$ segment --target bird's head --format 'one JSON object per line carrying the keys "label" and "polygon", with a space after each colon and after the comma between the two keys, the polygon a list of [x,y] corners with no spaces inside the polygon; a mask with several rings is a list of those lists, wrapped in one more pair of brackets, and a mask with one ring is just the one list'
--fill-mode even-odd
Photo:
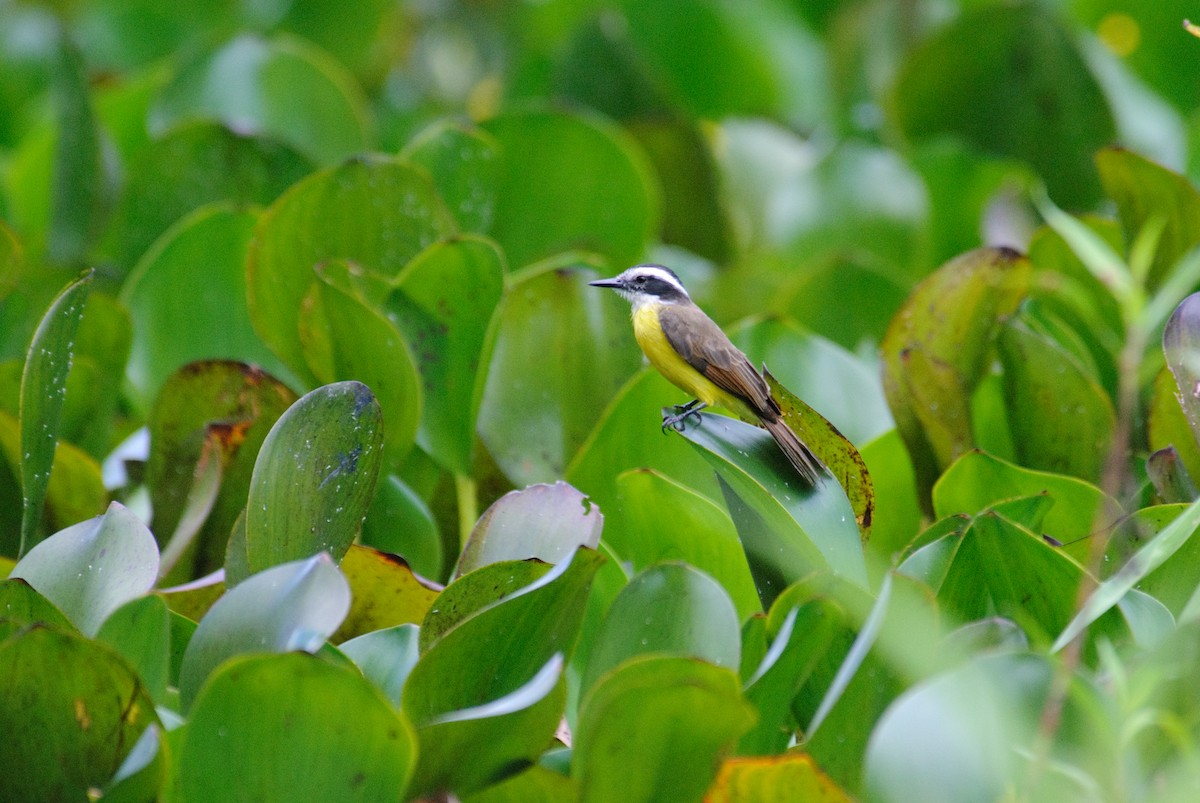
{"label": "bird's head", "polygon": [[649,303],[678,303],[690,301],[690,297],[678,277],[671,269],[655,264],[633,266],[615,277],[589,282],[591,286],[611,288],[615,290],[630,302],[635,308]]}

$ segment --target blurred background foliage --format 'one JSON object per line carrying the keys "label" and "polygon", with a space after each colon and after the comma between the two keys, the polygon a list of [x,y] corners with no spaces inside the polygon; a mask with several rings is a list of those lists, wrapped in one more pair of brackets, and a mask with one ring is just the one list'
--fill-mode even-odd
{"label": "blurred background foliage", "polygon": [[[354,694],[388,744],[382,788],[471,793],[470,800],[573,799],[543,747],[563,711],[582,739],[571,770],[582,800],[635,780],[614,752],[631,731],[664,763],[690,709],[710,706],[695,759],[679,771],[678,799],[698,799],[723,754],[776,755],[798,739],[803,762],[771,765],[772,780],[727,761],[717,792],[804,782],[826,794],[898,799],[996,799],[1018,778],[1033,797],[1143,799],[1196,781],[1196,705],[1174,679],[1194,676],[1196,482],[1200,474],[1196,299],[1175,308],[1200,282],[1200,44],[1181,24],[1196,8],[1182,0],[409,0],[0,1],[0,552],[7,566],[43,538],[122,502],[148,522],[156,543],[129,560],[157,567],[132,594],[104,587],[114,618],[63,608],[74,627],[117,645],[145,676],[158,708],[220,724],[236,698],[235,670],[274,691],[301,677],[315,695]],[[623,305],[585,284],[642,260],[669,264],[740,346],[835,427],[778,391],[847,493],[828,483],[796,501],[762,454],[706,429],[661,436],[657,412],[679,394],[642,366]],[[253,580],[285,566],[311,594],[269,646],[358,664],[378,689],[302,662],[242,664],[201,684],[236,648],[239,623],[295,604]],[[202,797],[222,751],[193,723],[178,784]],[[530,629],[533,651],[489,674],[497,628],[528,627],[537,604],[559,615]],[[147,593],[222,569],[237,593]],[[36,655],[85,655],[90,640],[37,634]],[[526,728],[536,736],[491,748],[468,773],[454,755]],[[4,585],[33,621],[66,620],[44,601]],[[128,776],[88,764],[95,784],[158,776],[160,758]],[[112,507],[100,526],[133,538],[151,537]],[[19,576],[70,580],[43,556]],[[174,640],[149,662],[138,633]],[[490,782],[541,757],[511,788]],[[979,703],[987,728],[953,713]],[[325,476],[321,457],[354,454]],[[564,550],[545,520],[571,530]],[[697,700],[664,693],[692,683]]]}

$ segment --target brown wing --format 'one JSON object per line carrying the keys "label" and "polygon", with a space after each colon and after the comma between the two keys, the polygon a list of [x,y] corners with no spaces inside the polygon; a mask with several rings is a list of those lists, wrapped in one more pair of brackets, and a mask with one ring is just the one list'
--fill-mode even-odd
{"label": "brown wing", "polygon": [[659,312],[659,322],[670,345],[693,367],[720,388],[742,400],[760,417],[773,419],[779,415],[779,407],[772,397],[764,380],[741,351],[736,348],[721,329],[698,306],[687,304],[667,304]]}

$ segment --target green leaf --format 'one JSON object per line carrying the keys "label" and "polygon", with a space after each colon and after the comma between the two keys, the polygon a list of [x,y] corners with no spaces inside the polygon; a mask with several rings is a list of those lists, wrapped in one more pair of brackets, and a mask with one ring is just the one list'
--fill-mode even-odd
{"label": "green leaf", "polygon": [[379,312],[357,296],[351,286],[354,267],[340,261],[330,261],[317,268],[318,280],[305,298],[298,323],[302,351],[311,374],[323,385],[342,380],[355,380],[371,388],[382,411],[385,460],[388,465],[397,465],[413,445],[422,409],[422,393],[414,359],[401,333]]}
{"label": "green leaf", "polygon": [[[451,712],[417,724],[417,732],[422,746],[410,793],[424,796],[437,791],[449,790],[464,794],[481,789],[537,758],[546,749],[562,716],[566,698],[563,655],[557,653],[526,683],[509,694],[479,706]],[[467,754],[471,761],[462,761]]]}
{"label": "green leaf", "polygon": [[362,634],[407,623],[418,624],[424,619],[440,591],[440,587],[416,576],[404,560],[390,554],[353,543],[339,566],[350,585],[352,601],[349,613],[331,640],[338,642]]}
{"label": "green leaf", "polygon": [[868,556],[878,557],[879,561],[870,561],[867,568],[872,569],[880,561],[884,567],[894,565],[895,559],[920,530],[921,517],[912,465],[898,431],[894,429],[862,447],[861,454],[869,469],[873,485],[875,508],[872,520],[872,535],[866,546]]}
{"label": "green leaf", "polygon": [[0,746],[0,764],[21,770],[0,773],[0,798],[7,800],[86,800],[91,789],[101,787],[113,777],[142,732],[157,721],[153,703],[136,674],[110,649],[76,635],[36,626],[0,643],[0,676],[4,676],[6,693],[0,697],[0,718],[21,740],[7,739]]}
{"label": "green leaf", "polygon": [[158,550],[152,534],[140,520],[120,504],[113,502],[105,514],[79,523],[57,533],[40,543],[19,561],[10,574],[10,578],[22,578],[58,607],[85,635],[94,635],[108,616],[123,604],[147,593],[153,587],[158,571]]}
{"label": "green leaf", "polygon": [[279,373],[283,367],[254,332],[246,306],[245,254],[259,214],[222,204],[204,207],[186,216],[168,230],[140,260],[123,287],[121,300],[129,309],[135,333],[130,358],[125,370],[140,409],[148,409],[169,376],[187,364],[206,359],[227,359],[262,365],[269,373]]}
{"label": "green leaf", "polygon": [[245,652],[286,652],[296,650],[315,652],[343,621],[350,607],[350,591],[347,581],[327,554],[319,554],[308,559],[282,564],[253,575],[225,593],[212,607],[200,622],[188,644],[180,671],[180,700],[185,709],[191,705],[206,678],[226,659]]}
{"label": "green leaf", "polygon": [[444,467],[457,474],[470,474],[476,426],[486,375],[481,371],[489,363],[493,328],[492,324],[504,287],[503,257],[493,242],[468,236],[435,244],[416,256],[393,281],[394,289],[382,309],[410,343],[421,379],[424,404],[417,439],[419,445]]}
{"label": "green leaf", "polygon": [[426,502],[398,477],[389,474],[378,483],[375,495],[363,524],[361,538],[364,545],[402,556],[415,572],[426,577],[439,578],[443,576],[443,547],[440,533],[432,512]]}
{"label": "green leaf", "polygon": [[628,803],[690,801],[698,800],[714,779],[719,758],[754,721],[753,709],[741,698],[735,672],[694,659],[674,656],[641,656],[622,665],[596,685],[582,702],[574,742],[572,776],[577,779],[581,802],[622,800]]}
{"label": "green leaf", "polygon": [[813,570],[827,567],[859,585],[866,585],[865,563],[855,516],[843,490],[828,474],[814,487],[808,487],[798,477],[772,438],[762,429],[717,414],[705,413],[699,423],[690,418],[682,433],[717,471],[727,506],[738,529],[760,597],[767,606],[786,585]]}
{"label": "green leaf", "polygon": [[1172,445],[1152,452],[1146,462],[1147,475],[1159,497],[1166,503],[1185,503],[1199,498],[1200,494],[1178,451]]}
{"label": "green leaf", "polygon": [[220,445],[221,485],[202,528],[193,541],[197,545],[182,558],[168,578],[182,580],[208,574],[224,565],[227,542],[235,521],[245,508],[247,493],[258,452],[273,424],[296,399],[295,394],[272,376],[250,365],[225,361],[205,361],[186,365],[166,379],[148,415],[150,453],[145,475],[154,514],[153,529],[164,541],[177,530],[203,471],[197,472],[206,451]]}
{"label": "green leaf", "polygon": [[124,306],[109,296],[93,292],[88,297],[76,335],[71,368],[67,378],[66,395],[60,421],[60,440],[75,444],[97,460],[102,460],[112,448],[114,440],[114,422],[123,399],[123,375],[132,340],[132,321]]}
{"label": "green leaf", "polygon": [[249,571],[253,573],[278,564],[327,551],[339,562],[356,536],[371,501],[382,457],[382,418],[379,406],[369,388],[357,382],[344,382],[318,388],[298,400],[277,421],[265,439],[256,460],[247,503],[246,544]]}
{"label": "green leaf", "polygon": [[570,778],[565,775],[540,765],[535,765],[527,770],[504,781],[463,797],[463,803],[574,803],[577,798],[574,786]]}
{"label": "green leaf", "polygon": [[999,330],[998,353],[1003,367],[1006,410],[1017,454],[1021,463],[1031,468],[1075,476],[1094,482],[1100,479],[1116,430],[1116,414],[1108,395],[1072,356],[1050,339],[1035,332],[1022,322],[1010,321]]}
{"label": "green leaf", "polygon": [[109,645],[129,663],[144,684],[149,695],[159,704],[165,701],[169,682],[171,637],[169,612],[166,604],[161,597],[151,595],[133,599],[114,611],[103,623],[96,634],[96,640]]}
{"label": "green leaf", "polygon": [[[581,547],[574,555],[529,584],[463,618],[428,647],[408,678],[403,694],[404,711],[418,725],[450,713],[482,705],[515,691],[541,670],[556,652],[568,658],[577,636],[592,578],[604,559],[601,554]],[[430,614],[440,609],[437,602]],[[457,581],[464,584],[471,575]]]}
{"label": "green leaf", "polygon": [[0,610],[3,614],[0,618],[0,641],[22,631],[32,625],[41,625],[54,629],[71,631],[72,626],[64,614],[44,596],[34,589],[26,580],[10,577],[0,582]]}
{"label": "green leaf", "polygon": [[23,496],[20,555],[35,545],[52,466],[74,343],[93,275],[89,270],[64,288],[54,300],[40,322],[27,351],[21,382],[20,422],[21,480]]}
{"label": "green leaf", "polygon": [[484,232],[489,230],[496,215],[497,196],[501,174],[501,145],[485,131],[451,120],[440,120],[429,126],[408,143],[401,153],[402,158],[426,168],[439,192],[463,231]]}
{"label": "green leaf", "polygon": [[[219,669],[199,693],[180,742],[177,758],[179,788],[186,799],[263,800],[295,800],[309,798],[354,801],[396,799],[408,784],[416,758],[416,741],[411,726],[390,706],[379,691],[358,674],[305,654],[245,656]],[[285,731],[289,737],[281,742],[278,736]]]}
{"label": "green leaf", "polygon": [[1106,195],[1115,202],[1126,241],[1132,243],[1148,225],[1163,225],[1147,278],[1148,287],[1153,288],[1162,284],[1181,257],[1200,241],[1200,194],[1187,178],[1163,167],[1142,156],[1120,147],[1106,147],[1097,152],[1095,161]]}
{"label": "green leaf", "polygon": [[598,253],[610,266],[621,267],[638,262],[657,223],[657,198],[649,165],[625,133],[598,117],[547,111],[526,110],[506,113],[486,121],[482,127],[499,145],[501,156],[495,219],[488,233],[501,244],[512,266],[521,268],[570,250]]}
{"label": "green leaf", "polygon": [[247,299],[252,321],[261,338],[297,376],[311,380],[301,348],[297,326],[302,302],[315,280],[313,270],[320,263],[341,259],[360,266],[370,274],[392,279],[423,249],[453,232],[453,223],[428,178],[422,170],[395,159],[379,156],[362,156],[308,176],[281,196],[261,217],[247,257]]}
{"label": "green leaf", "polygon": [[735,526],[728,513],[716,503],[667,477],[648,469],[633,469],[617,476],[618,499],[605,519],[604,539],[637,573],[661,561],[680,560],[711,576],[721,584],[734,603],[740,621],[762,609]]}
{"label": "green leaf", "polygon": [[716,780],[705,797],[705,803],[761,803],[792,798],[817,803],[849,803],[853,799],[823,772],[811,756],[794,751],[765,758],[729,758],[723,764]]}
{"label": "green leaf", "polygon": [[401,706],[402,688],[418,658],[418,627],[413,624],[403,624],[376,630],[356,637],[339,645],[339,650],[357,665],[367,679],[371,680],[395,707]]}
{"label": "green leaf", "polygon": [[740,665],[740,630],[737,614],[727,593],[710,576],[686,564],[673,562],[655,565],[635,576],[619,593],[610,606],[604,622],[596,636],[582,684],[585,693],[607,673],[635,656],[658,653],[697,658],[715,665],[736,670]]}
{"label": "green leaf", "polygon": [[[1191,453],[1200,439],[1200,397],[1196,394],[1200,385],[1200,293],[1193,293],[1180,302],[1166,324],[1163,334],[1163,347],[1167,365],[1175,380],[1175,396],[1181,406],[1193,436],[1192,443],[1175,444],[1181,449],[1186,448]],[[1157,383],[1156,388],[1160,397],[1166,397],[1164,383]]]}
{"label": "green leaf", "polygon": [[1063,545],[1077,543],[1087,550],[1086,539],[1093,533],[1097,515],[1104,509],[1116,509],[1116,503],[1095,486],[1075,478],[1018,467],[982,452],[970,452],[961,458],[945,472],[933,490],[933,506],[938,519],[961,513],[972,515],[1008,499],[1023,498],[1045,494],[1054,500],[1054,505],[1045,515],[1042,525],[1044,532]]}
{"label": "green leaf", "polygon": [[[1154,538],[1140,548],[1134,556],[1115,573],[1094,590],[1069,624],[1060,633],[1053,646],[1053,650],[1059,650],[1081,633],[1092,623],[1116,604],[1145,577],[1160,566],[1185,545],[1200,526],[1200,500],[1189,506]],[[1190,602],[1180,615],[1181,621],[1189,618],[1189,609],[1193,607]]]}
{"label": "green leaf", "polygon": [[312,170],[312,164],[292,149],[270,139],[239,134],[221,125],[202,120],[172,128],[159,138],[151,141],[128,167],[129,173],[108,234],[111,249],[122,268],[132,267],[168,228],[195,210],[215,202],[229,202],[230,207],[242,209],[251,204],[266,205]]}
{"label": "green leaf", "polygon": [[971,251],[952,260],[918,285],[892,321],[883,342],[884,389],[898,428],[911,457],[918,481],[919,502],[929,512],[928,494],[942,471],[974,445],[970,412],[970,395],[988,367],[991,345],[999,321],[1014,310],[1025,293],[1031,272],[1029,261],[1012,250],[987,248]]}
{"label": "green leaf", "polygon": [[499,313],[495,343],[479,418],[480,437],[500,469],[517,486],[557,480],[594,426],[608,402],[638,366],[640,358],[629,323],[627,306],[618,299],[610,299],[585,283],[596,274],[570,269],[578,262],[568,259],[538,266],[513,278]]}
{"label": "green leaf", "polygon": [[295,149],[317,163],[328,164],[365,150],[370,138],[365,99],[359,86],[339,63],[322,50],[300,39],[284,36],[265,39],[253,34],[244,34],[212,51],[199,53],[184,63],[162,92],[151,111],[148,124],[153,134],[161,134],[179,122],[196,119],[214,119],[239,132],[270,137]]}
{"label": "green leaf", "polygon": [[1045,180],[1052,196],[1069,206],[1086,206],[1098,199],[1099,189],[1091,159],[1097,149],[1110,143],[1115,135],[1113,118],[1102,90],[1063,23],[1047,9],[1032,5],[981,5],[966,10],[907,54],[890,96],[890,116],[908,139],[925,140],[954,133],[985,152],[1027,160]]}
{"label": "green leaf", "polygon": [[509,492],[492,504],[476,524],[465,544],[454,573],[459,576],[491,563],[506,560],[523,560],[532,557],[553,565],[567,558],[580,546],[597,549],[605,517],[584,495],[566,483],[558,482],[552,485],[534,485],[519,491]]}

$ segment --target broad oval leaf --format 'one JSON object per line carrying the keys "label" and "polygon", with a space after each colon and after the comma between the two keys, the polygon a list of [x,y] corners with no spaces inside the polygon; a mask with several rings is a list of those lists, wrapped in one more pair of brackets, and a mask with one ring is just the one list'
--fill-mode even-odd
{"label": "broad oval leaf", "polygon": [[760,597],[767,606],[784,587],[813,570],[827,567],[854,583],[865,586],[867,581],[865,561],[855,514],[842,487],[826,473],[814,487],[808,487],[797,475],[772,438],[763,429],[723,416],[705,412],[698,423],[690,418],[681,432],[717,471],[728,508],[741,536]]}
{"label": "broad oval leaf", "polygon": [[339,645],[338,649],[355,663],[367,679],[371,680],[395,707],[400,707],[403,686],[418,658],[418,627],[413,624],[403,624],[375,630],[356,637]]}
{"label": "broad oval leaf", "polygon": [[49,482],[65,395],[67,376],[70,370],[74,343],[93,275],[90,269],[62,290],[42,317],[27,351],[21,379],[20,402],[20,462],[23,499],[20,554],[24,553],[36,543],[42,510]]}
{"label": "broad oval leaf", "polygon": [[607,673],[634,656],[655,653],[692,657],[735,670],[740,666],[741,639],[737,614],[727,593],[715,580],[695,568],[682,563],[664,563],[652,567],[635,576],[616,596],[595,639],[582,684],[585,693]]}
{"label": "broad oval leaf", "polygon": [[[177,759],[178,786],[186,799],[265,800],[316,799],[358,801],[397,799],[408,784],[416,760],[416,739],[410,725],[367,680],[357,673],[306,654],[246,656],[231,662],[216,672],[200,691],[179,744]],[[280,742],[279,736],[286,731],[288,738]]]}
{"label": "broad oval leaf", "polygon": [[508,112],[484,122],[482,128],[498,142],[501,156],[495,219],[489,232],[503,247],[511,265],[520,268],[568,251],[585,251],[600,254],[610,266],[622,268],[639,260],[656,225],[658,199],[650,167],[634,143],[623,132],[597,117],[551,111],[527,110]]}
{"label": "broad oval leaf", "polygon": [[793,799],[816,803],[850,803],[854,799],[824,772],[811,756],[803,753],[789,752],[776,755],[752,758],[736,757],[723,762],[717,777],[704,799],[704,803],[767,803],[771,801]]}
{"label": "broad oval leaf", "polygon": [[331,640],[338,642],[366,633],[403,624],[418,624],[424,619],[441,589],[436,585],[417,577],[403,558],[353,543],[339,565],[350,586],[352,600],[350,611]]}
{"label": "broad oval leaf", "polygon": [[357,534],[370,503],[382,460],[382,418],[380,408],[369,388],[357,382],[343,382],[318,388],[301,398],[279,418],[264,441],[256,461],[250,485],[246,517],[246,554],[250,573],[291,560],[305,558],[325,550],[339,562]]}
{"label": "broad oval leaf", "polygon": [[315,652],[343,621],[350,607],[350,590],[347,581],[327,554],[319,554],[308,559],[275,566],[251,576],[218,599],[198,625],[183,656],[179,684],[181,702],[185,709],[190,706],[204,681],[215,668],[230,657],[247,652],[286,652],[296,650]]}
{"label": "broad oval leaf", "polygon": [[0,619],[0,641],[33,625],[43,625],[54,629],[70,631],[73,625],[58,608],[23,579],[9,577],[0,581],[0,611],[4,612]]}
{"label": "broad oval leaf", "polygon": [[158,135],[180,122],[196,119],[217,119],[236,131],[269,136],[294,148],[319,163],[327,164],[364,150],[369,140],[366,100],[359,86],[340,64],[320,49],[298,38],[283,36],[266,39],[246,33],[209,52],[200,53],[186,61],[161,92],[149,114],[148,127]]}
{"label": "broad oval leaf", "polygon": [[552,565],[567,558],[580,546],[597,549],[604,524],[604,516],[588,498],[567,483],[558,482],[552,485],[532,485],[522,490],[509,492],[492,504],[475,525],[464,547],[455,571],[457,577],[488,564],[504,560],[522,560],[533,557]]}
{"label": "broad oval leaf", "polygon": [[9,577],[24,579],[60,609],[86,635],[95,635],[106,618],[123,604],[149,592],[157,578],[159,562],[158,548],[153,535],[139,519],[123,506],[114,501],[105,514],[62,530],[38,544],[13,569]]}
{"label": "broad oval leaf", "polygon": [[484,232],[489,230],[495,218],[501,170],[499,143],[483,130],[454,121],[444,120],[433,123],[406,145],[401,154],[403,158],[428,170],[440,194],[464,231]]}
{"label": "broad oval leaf", "polygon": [[0,676],[5,677],[5,694],[0,696],[0,720],[22,738],[5,740],[0,747],[0,763],[8,767],[21,767],[21,771],[0,773],[0,798],[7,800],[85,800],[92,789],[103,787],[113,777],[145,728],[157,722],[154,706],[139,678],[119,656],[107,647],[77,635],[36,626],[0,643]]}
{"label": "broad oval leaf", "polygon": [[673,656],[641,656],[624,664],[597,684],[582,702],[574,741],[572,776],[577,779],[581,803],[597,803],[620,800],[630,803],[672,803],[698,800],[713,780],[720,757],[754,721],[753,709],[741,698],[736,672],[695,659]]}
{"label": "broad oval leaf", "polygon": [[408,262],[430,244],[453,233],[454,225],[425,172],[396,159],[382,156],[361,156],[311,175],[292,187],[262,214],[247,259],[247,299],[251,318],[260,337],[293,372],[311,381],[299,340],[298,324],[302,303],[314,279],[314,267],[327,261],[344,260],[384,278],[396,277]]}

